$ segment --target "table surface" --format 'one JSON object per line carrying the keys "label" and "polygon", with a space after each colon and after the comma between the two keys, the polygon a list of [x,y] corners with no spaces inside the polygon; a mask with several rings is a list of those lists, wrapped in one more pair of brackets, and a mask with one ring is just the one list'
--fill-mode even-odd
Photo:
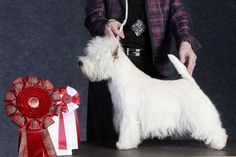
{"label": "table surface", "polygon": [[94,143],[88,142],[82,142],[79,150],[73,151],[73,156],[70,157],[152,157],[179,156],[236,156],[236,141],[232,141],[228,142],[227,147],[222,150],[214,150],[209,148],[202,143],[196,141],[186,140],[170,140],[164,141],[156,140],[154,141],[146,141],[141,144],[137,149],[125,150],[117,150],[115,146],[115,142]]}

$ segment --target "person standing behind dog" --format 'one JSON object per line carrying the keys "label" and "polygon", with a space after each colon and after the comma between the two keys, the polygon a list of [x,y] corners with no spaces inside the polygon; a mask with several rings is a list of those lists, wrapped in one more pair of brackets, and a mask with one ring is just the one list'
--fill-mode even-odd
{"label": "person standing behind dog", "polygon": [[[192,75],[197,58],[195,53],[201,46],[197,39],[191,34],[190,17],[185,6],[181,0],[128,0],[128,18],[123,30],[119,30],[125,17],[125,0],[86,0],[86,14],[85,25],[92,36],[104,36],[119,37],[126,54],[137,67],[144,72],[153,77],[161,79],[169,79],[176,73],[166,54],[171,51],[171,33],[174,36],[180,59],[183,64],[186,64],[188,72]],[[100,82],[89,82],[88,103],[87,138],[87,140],[94,141],[104,141],[115,140],[117,137],[113,127],[112,118],[112,104],[109,92],[107,88],[106,81]]]}

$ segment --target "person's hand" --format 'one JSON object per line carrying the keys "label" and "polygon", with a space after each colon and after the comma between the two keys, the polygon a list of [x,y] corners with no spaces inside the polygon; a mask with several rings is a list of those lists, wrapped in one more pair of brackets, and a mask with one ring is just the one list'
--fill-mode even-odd
{"label": "person's hand", "polygon": [[191,46],[192,45],[188,42],[182,42],[180,45],[179,52],[180,60],[183,64],[187,63],[187,69],[190,75],[194,74],[193,73],[193,71],[196,65],[196,61],[197,57]]}
{"label": "person's hand", "polygon": [[123,29],[119,30],[120,26],[121,28],[121,23],[113,19],[112,19],[110,20],[109,20],[105,26],[105,35],[110,36],[108,37],[113,37],[124,38],[124,36]]}

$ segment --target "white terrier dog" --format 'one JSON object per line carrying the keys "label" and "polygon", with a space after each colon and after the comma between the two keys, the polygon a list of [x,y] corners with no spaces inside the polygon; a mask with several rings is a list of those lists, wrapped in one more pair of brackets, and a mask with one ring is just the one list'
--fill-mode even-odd
{"label": "white terrier dog", "polygon": [[217,149],[221,149],[225,147],[227,139],[226,131],[222,126],[218,113],[215,107],[209,99],[203,92],[189,74],[183,64],[173,55],[168,55],[169,58],[182,78],[182,79],[170,81],[159,80],[150,77],[135,67],[125,54],[118,40],[114,38],[104,37],[96,37],[88,43],[86,50],[86,56],[82,56],[78,58],[78,63],[81,68],[83,73],[92,81],[108,80],[108,85],[114,106],[114,116],[113,120],[116,131],[119,133],[119,139],[116,145],[118,149],[130,149],[135,148],[140,144],[142,140],[152,137],[157,137],[161,139],[171,135],[188,133],[195,139],[203,141],[212,148]]}

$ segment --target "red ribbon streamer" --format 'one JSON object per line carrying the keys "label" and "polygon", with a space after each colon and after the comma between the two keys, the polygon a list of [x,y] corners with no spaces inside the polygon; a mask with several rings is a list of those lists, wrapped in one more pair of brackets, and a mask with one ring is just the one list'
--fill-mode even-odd
{"label": "red ribbon streamer", "polygon": [[77,133],[78,145],[80,145],[80,130],[79,123],[78,116],[76,111],[74,111],[75,119],[76,119],[76,123]]}
{"label": "red ribbon streamer", "polygon": [[66,149],[67,147],[66,141],[65,128],[63,117],[63,113],[61,112],[59,116],[59,135],[58,133],[59,138],[58,136],[59,142],[59,149]]}

